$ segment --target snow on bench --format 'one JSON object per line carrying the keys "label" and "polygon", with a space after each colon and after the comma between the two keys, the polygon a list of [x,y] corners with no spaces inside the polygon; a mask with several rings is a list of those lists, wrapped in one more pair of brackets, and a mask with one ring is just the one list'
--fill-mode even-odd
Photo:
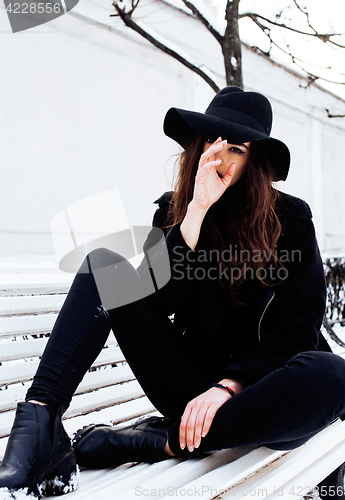
{"label": "snow on bench", "polygon": [[[102,498],[118,498],[131,500],[140,497],[163,499],[185,497],[209,499],[255,497],[269,500],[275,498],[297,499],[303,497],[345,460],[345,423],[338,420],[302,446],[293,451],[274,451],[264,447],[244,447],[207,454],[189,460],[171,459],[154,464],[126,464],[112,469],[100,470],[85,470],[81,472],[79,489],[68,496],[72,500],[98,500]],[[10,270],[0,264],[0,461],[3,456],[15,412],[16,402],[22,401],[38,365],[39,359],[73,278],[72,274],[60,274],[53,266],[38,270],[28,266]],[[105,346],[78,388],[70,406],[63,418],[65,428],[70,436],[79,428],[90,423],[110,423],[120,426],[126,425],[145,415],[159,415],[142,391],[111,333]],[[345,349],[331,340],[332,346],[337,354],[344,355]],[[341,337],[341,325],[337,331]]]}

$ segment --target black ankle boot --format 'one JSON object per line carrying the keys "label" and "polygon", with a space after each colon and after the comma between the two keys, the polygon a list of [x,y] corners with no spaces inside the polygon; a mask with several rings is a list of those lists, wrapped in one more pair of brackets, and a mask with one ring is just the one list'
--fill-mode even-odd
{"label": "black ankle boot", "polygon": [[[38,404],[24,402],[18,404],[16,415],[3,460],[0,467],[0,498],[2,491],[10,492],[12,498],[16,498],[16,491],[20,490],[27,494],[32,493],[38,497],[44,495],[58,495],[72,491],[77,488],[76,479],[77,469],[74,449],[71,445],[70,440],[61,422],[61,407],[58,408],[56,413],[49,408]],[[55,413],[55,418],[50,417]]]}
{"label": "black ankle boot", "polygon": [[152,463],[164,460],[170,457],[164,453],[164,447],[167,440],[169,431],[175,421],[160,417],[150,417],[145,420],[121,429],[117,429],[113,427],[104,425],[92,425],[85,427],[77,432],[72,439],[73,444],[76,451],[77,463],[82,466],[89,468],[105,468],[112,467],[129,462],[145,462]]}

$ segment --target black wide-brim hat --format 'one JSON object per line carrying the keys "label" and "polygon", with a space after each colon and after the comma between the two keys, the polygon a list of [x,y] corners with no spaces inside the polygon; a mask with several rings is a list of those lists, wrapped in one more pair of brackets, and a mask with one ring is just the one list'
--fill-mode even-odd
{"label": "black wide-brim hat", "polygon": [[195,131],[207,139],[216,140],[219,136],[233,144],[239,144],[247,142],[261,141],[260,143],[264,152],[269,159],[276,173],[276,181],[286,179],[289,170],[290,160],[290,153],[288,147],[280,140],[270,137],[272,122],[272,110],[271,105],[267,98],[260,93],[245,91],[235,86],[227,86],[217,93],[204,113],[185,110],[177,108],[170,108],[165,116],[164,125],[164,133],[186,149]]}

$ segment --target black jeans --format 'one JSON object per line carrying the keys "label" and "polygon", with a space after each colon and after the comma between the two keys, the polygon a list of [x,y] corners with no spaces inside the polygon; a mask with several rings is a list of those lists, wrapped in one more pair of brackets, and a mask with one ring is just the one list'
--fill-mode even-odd
{"label": "black jeans", "polygon": [[[148,398],[163,415],[177,420],[169,435],[169,445],[173,453],[179,456],[188,456],[193,454],[186,449],[182,452],[179,447],[179,420],[188,402],[211,387],[212,383],[219,381],[219,372],[224,368],[210,362],[209,366],[202,365],[182,349],[171,321],[154,308],[149,298],[143,298],[107,311],[102,305],[93,274],[89,271],[89,256],[76,276],[53,329],[31,387],[28,391],[26,400],[36,400],[52,404],[61,404],[67,408],[78,385],[104,345],[112,329],[127,361]],[[345,361],[337,355],[326,352],[303,352],[291,358],[287,364],[244,390],[221,406],[216,414],[209,432],[202,442],[197,451],[208,451],[252,444],[265,445],[274,449],[290,449],[301,445],[345,412]],[[141,287],[141,280],[136,270],[118,255],[103,248],[92,253],[93,260],[92,269],[99,268],[110,289],[114,281],[123,293]],[[115,266],[121,261],[121,266]]]}

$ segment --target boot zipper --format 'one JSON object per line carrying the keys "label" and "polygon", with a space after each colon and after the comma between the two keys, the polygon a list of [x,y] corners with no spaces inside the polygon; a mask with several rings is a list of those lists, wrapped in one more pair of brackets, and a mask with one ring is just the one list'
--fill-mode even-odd
{"label": "boot zipper", "polygon": [[275,293],[273,290],[273,294],[272,296],[266,305],[264,310],[259,321],[258,328],[258,336],[259,342],[261,339],[261,334],[260,329],[262,320],[266,311],[268,307],[272,301],[275,295]]}

